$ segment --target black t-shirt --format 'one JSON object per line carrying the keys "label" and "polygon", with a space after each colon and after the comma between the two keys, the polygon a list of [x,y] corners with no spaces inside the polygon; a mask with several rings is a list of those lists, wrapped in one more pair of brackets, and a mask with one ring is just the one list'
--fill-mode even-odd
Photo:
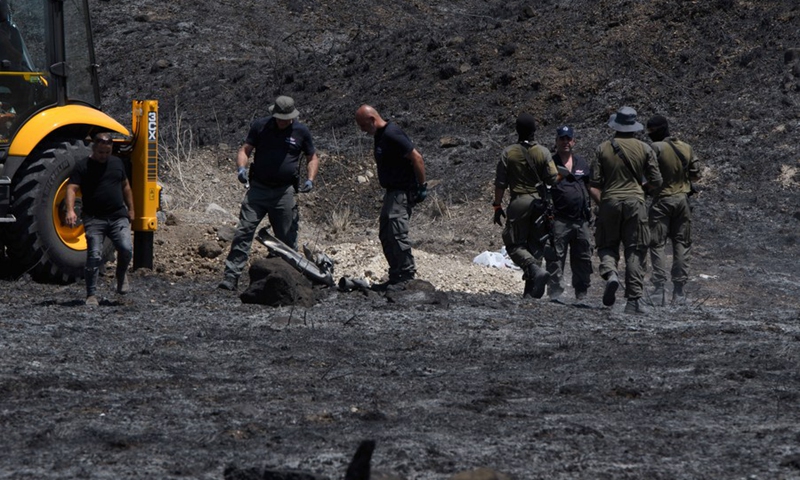
{"label": "black t-shirt", "polygon": [[414,144],[396,123],[389,122],[385,127],[377,130],[374,139],[374,155],[376,162],[379,181],[381,186],[387,189],[412,190],[417,188],[417,180],[410,160],[406,157],[414,148]]}
{"label": "black t-shirt", "polygon": [[125,167],[121,159],[111,155],[106,163],[101,163],[87,157],[77,162],[72,171],[68,183],[80,186],[82,197],[82,216],[87,217],[112,219],[123,217],[128,217],[128,210],[124,201],[123,190],[123,185],[127,177]]}
{"label": "black t-shirt", "polygon": [[[565,178],[555,184],[551,190],[553,204],[556,216],[576,220],[589,219],[590,198],[588,191],[588,183],[591,177],[590,165],[579,155],[573,155],[572,168],[571,172],[574,178]],[[557,152],[552,158],[557,166],[564,166]]]}
{"label": "black t-shirt", "polygon": [[296,121],[281,131],[272,116],[259,119],[252,123],[245,142],[255,147],[254,161],[250,173],[251,178],[261,183],[269,185],[294,185],[298,176],[300,155],[304,153],[308,159],[316,152],[309,129],[303,124]]}

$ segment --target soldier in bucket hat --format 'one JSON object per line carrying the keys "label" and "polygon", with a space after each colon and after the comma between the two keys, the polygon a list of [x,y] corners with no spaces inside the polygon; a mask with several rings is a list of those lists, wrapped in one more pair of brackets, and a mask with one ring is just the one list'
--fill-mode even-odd
{"label": "soldier in bucket hat", "polygon": [[[237,155],[237,177],[240,182],[249,186],[241,207],[237,228],[228,257],[225,262],[224,277],[218,288],[226,290],[236,290],[239,278],[245,268],[254,236],[260,222],[267,215],[276,238],[296,250],[299,216],[294,194],[298,192],[307,193],[313,189],[313,182],[318,170],[319,161],[309,129],[295,119],[300,115],[291,96],[279,96],[269,110],[272,115],[255,120],[251,125],[247,136]],[[299,165],[302,154],[307,158],[307,180],[299,187]],[[254,160],[248,172],[249,157],[254,152]]]}
{"label": "soldier in bucket hat", "polygon": [[623,107],[611,115],[608,124],[615,132],[614,137],[598,145],[591,168],[590,193],[599,206],[595,239],[598,255],[600,259],[599,273],[606,281],[603,297],[603,305],[613,306],[619,283],[617,270],[620,243],[623,247],[626,265],[625,286],[625,295],[628,300],[625,309],[625,313],[647,313],[649,309],[642,299],[647,254],[650,241],[647,208],[645,204],[645,189],[654,189],[661,185],[662,180],[655,153],[649,145],[636,138],[636,134],[644,129],[636,119],[636,111],[630,107]]}

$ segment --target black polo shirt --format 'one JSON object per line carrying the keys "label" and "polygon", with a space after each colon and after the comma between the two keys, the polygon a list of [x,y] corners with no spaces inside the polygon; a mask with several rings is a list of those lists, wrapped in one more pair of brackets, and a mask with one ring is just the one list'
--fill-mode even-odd
{"label": "black polo shirt", "polygon": [[298,176],[300,155],[304,154],[309,158],[316,152],[309,129],[303,124],[296,121],[283,130],[279,129],[276,120],[272,116],[259,119],[252,123],[245,142],[255,147],[254,161],[250,173],[252,179],[267,185],[294,185]]}
{"label": "black polo shirt", "polygon": [[417,180],[411,162],[406,156],[415,149],[414,144],[398,125],[390,121],[386,126],[376,131],[374,138],[374,155],[376,162],[379,182],[382,187],[388,190],[412,190],[417,188]]}

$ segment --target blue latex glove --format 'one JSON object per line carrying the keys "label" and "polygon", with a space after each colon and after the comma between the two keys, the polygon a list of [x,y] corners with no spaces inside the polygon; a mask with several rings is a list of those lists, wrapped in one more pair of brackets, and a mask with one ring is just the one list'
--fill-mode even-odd
{"label": "blue latex glove", "polygon": [[427,183],[418,186],[418,188],[415,199],[415,203],[420,203],[424,201],[427,197],[428,193],[427,188]]}
{"label": "blue latex glove", "polygon": [[238,170],[238,179],[242,184],[246,184],[248,183],[247,170],[245,167],[239,167]]}
{"label": "blue latex glove", "polygon": [[303,185],[299,188],[299,192],[302,193],[308,193],[312,191],[313,187],[313,181],[309,179],[307,179]]}

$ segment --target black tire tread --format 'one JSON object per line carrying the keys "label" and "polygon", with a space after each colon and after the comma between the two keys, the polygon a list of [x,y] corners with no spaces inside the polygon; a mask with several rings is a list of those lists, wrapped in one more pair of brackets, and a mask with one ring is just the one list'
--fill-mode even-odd
{"label": "black tire tread", "polygon": [[[71,162],[70,171],[76,160],[88,154],[88,149],[82,141],[66,141],[47,146],[34,152],[30,157],[30,161],[18,171],[13,189],[11,208],[17,218],[7,243],[8,256],[13,260],[17,275],[29,272],[36,281],[65,284],[73,282],[83,276],[83,264],[85,260],[85,253],[80,254],[80,262],[73,252],[66,253],[64,246],[46,244],[42,230],[46,222],[52,221],[51,215],[44,218],[38,218],[37,212],[42,206],[41,202],[48,201],[52,192],[45,192],[49,179],[48,174],[52,175],[56,162]],[[62,174],[63,170],[57,173]]]}

